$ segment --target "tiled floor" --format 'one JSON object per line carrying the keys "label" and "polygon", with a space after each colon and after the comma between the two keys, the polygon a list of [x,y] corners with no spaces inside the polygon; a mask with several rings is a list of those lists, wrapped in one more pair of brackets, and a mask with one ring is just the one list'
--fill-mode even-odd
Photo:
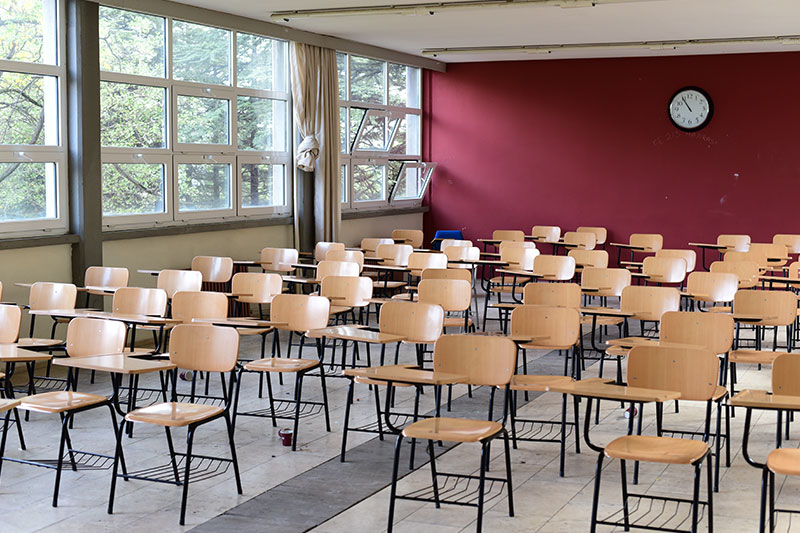
{"label": "tiled floor", "polygon": [[[338,463],[347,380],[328,379],[332,432],[326,434],[322,415],[302,421],[296,453],[281,445],[276,431],[266,419],[240,418],[237,423],[236,442],[245,494],[237,496],[231,468],[215,478],[190,485],[186,530],[206,523],[199,531],[270,531],[369,532],[385,530],[388,507],[388,483],[394,438],[380,442],[371,435],[350,434],[348,463]],[[179,531],[180,487],[141,481],[118,482],[114,515],[106,514],[110,469],[68,471],[63,473],[59,508],[51,507],[54,471],[5,461],[0,484],[0,531],[17,531]],[[505,495],[489,501],[484,518],[484,531],[588,531],[596,455],[583,446],[579,455],[569,445],[564,479],[558,476],[558,444],[522,443],[512,453],[515,517],[508,517]],[[757,531],[760,473],[746,464],[740,453],[744,412],[732,419],[732,466],[721,470],[720,493],[715,495],[715,526],[719,532]],[[432,505],[403,501],[396,506],[395,532],[448,532],[475,530],[475,509]],[[53,458],[57,451],[59,424],[56,416],[34,414],[24,426],[28,450],[20,451],[15,433],[10,434],[6,456],[34,459]],[[639,487],[629,486],[631,491],[687,496],[691,491],[692,474],[689,468],[648,464],[641,466]],[[137,424],[135,437],[124,442],[129,469],[134,470],[168,463],[163,430]],[[112,454],[113,435],[107,410],[80,414],[71,433],[76,448]],[[462,444],[443,452],[436,464],[440,471],[477,472],[479,449]],[[619,404],[603,403],[600,425],[592,427],[592,439],[604,443],[626,431],[627,421]],[[619,462],[605,461],[600,516],[608,516],[620,508]],[[195,453],[228,455],[224,423],[219,421],[197,430]],[[774,415],[757,414],[752,448],[760,458],[774,445]],[[665,410],[665,424],[700,428],[705,407],[682,401],[679,414],[674,414],[670,404]],[[521,408],[519,414],[553,419],[560,415],[560,396],[545,393]],[[351,423],[370,423],[374,417],[373,395],[364,386],[357,387]],[[417,470],[400,480],[400,493],[429,484],[430,474],[419,448]],[[769,369],[760,370],[741,367],[739,388],[769,388]],[[474,416],[484,416],[481,390],[471,400],[466,397],[466,387],[456,387],[454,409],[474,411]],[[790,506],[799,501],[800,480],[791,479],[784,483],[779,479],[779,503]],[[256,397],[256,380],[252,377],[242,390],[241,409],[258,409],[266,404]],[[559,367],[558,354],[530,353],[533,371]],[[99,375],[94,385],[81,375],[80,391],[109,393],[111,387],[107,376]],[[309,378],[304,385],[304,397],[320,399],[319,379]],[[492,471],[502,471],[502,446],[492,447]],[[244,339],[242,354],[252,356],[259,352],[256,339]],[[411,409],[411,390],[398,390],[397,405]],[[672,516],[673,509],[653,509],[646,520]],[[653,410],[646,408],[644,433],[653,433]],[[797,525],[782,517],[778,531],[800,530]],[[432,393],[422,397],[421,413],[433,409]],[[413,349],[403,348],[400,359],[413,362]],[[291,396],[291,383],[278,387],[278,395]],[[185,432],[175,431],[176,447],[183,448]],[[596,365],[587,368],[586,376],[596,375]],[[788,446],[798,445],[796,431]]]}

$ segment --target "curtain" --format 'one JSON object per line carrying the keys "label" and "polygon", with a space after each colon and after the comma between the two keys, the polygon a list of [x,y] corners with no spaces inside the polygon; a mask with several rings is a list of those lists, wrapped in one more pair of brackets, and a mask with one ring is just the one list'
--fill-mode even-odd
{"label": "curtain", "polygon": [[295,122],[302,139],[296,151],[296,165],[301,170],[314,173],[314,216],[316,241],[336,241],[340,237],[341,209],[340,201],[341,191],[339,160],[340,145],[338,95],[338,74],[335,50],[293,42],[290,49],[291,79]]}

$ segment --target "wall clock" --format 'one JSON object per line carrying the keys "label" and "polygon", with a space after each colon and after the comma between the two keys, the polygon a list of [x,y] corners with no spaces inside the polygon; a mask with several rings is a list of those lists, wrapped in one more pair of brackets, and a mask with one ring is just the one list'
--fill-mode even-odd
{"label": "wall clock", "polygon": [[696,131],[706,126],[709,122],[713,114],[714,109],[712,100],[706,91],[698,87],[688,86],[677,91],[670,100],[668,110],[670,119],[677,128],[684,131]]}

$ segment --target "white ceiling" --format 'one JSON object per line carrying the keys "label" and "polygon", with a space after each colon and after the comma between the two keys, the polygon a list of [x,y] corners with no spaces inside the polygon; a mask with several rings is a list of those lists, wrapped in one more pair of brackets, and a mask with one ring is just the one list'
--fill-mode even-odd
{"label": "white ceiling", "polygon": [[[800,34],[800,0],[635,0],[622,3],[600,4],[594,7],[520,6],[448,10],[431,15],[393,15],[325,16],[293,19],[284,24],[294,28],[370,44],[419,56],[424,49],[437,48],[572,44],[580,43],[629,42],[780,36]],[[572,50],[556,51],[549,54],[533,54],[522,52],[500,52],[438,55],[437,60],[450,62],[589,57],[650,56],[775,51],[800,51],[800,44],[773,43],[681,46],[676,50],[654,50],[649,48]],[[182,3],[267,21],[273,12],[393,4],[431,4],[431,0],[227,0],[223,3],[216,0],[176,0]]]}

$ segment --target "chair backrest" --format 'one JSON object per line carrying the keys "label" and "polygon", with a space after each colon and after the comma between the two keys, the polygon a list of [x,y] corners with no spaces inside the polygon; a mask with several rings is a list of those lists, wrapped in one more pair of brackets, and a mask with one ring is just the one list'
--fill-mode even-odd
{"label": "chair backrest", "polygon": [[431,279],[453,279],[469,281],[471,284],[472,280],[472,275],[470,271],[466,270],[449,268],[447,269],[434,269],[431,268],[423,270],[421,278],[422,280]]}
{"label": "chair backrest", "polygon": [[500,242],[498,248],[499,251],[502,255],[502,251],[506,248],[526,248],[537,249],[536,243],[532,241],[516,241],[506,240]]}
{"label": "chair backrest", "polygon": [[766,266],[778,266],[786,263],[788,259],[788,249],[784,244],[766,243],[751,243],[750,246],[749,252],[757,254],[760,256],[759,264]]}
{"label": "chair backrest", "polygon": [[360,269],[358,264],[354,262],[342,261],[336,261],[324,260],[318,263],[316,273],[316,280],[319,281],[323,280],[327,276],[331,275],[338,276],[352,276],[356,277],[360,275]]}
{"label": "chair backrest", "polygon": [[366,307],[372,297],[373,291],[373,286],[372,279],[367,277],[337,276],[327,276],[321,281],[320,295],[332,300],[332,305],[338,306],[355,307]]}
{"label": "chair backrest", "polygon": [[563,236],[563,243],[571,245],[578,246],[586,250],[593,250],[596,245],[596,237],[594,233],[590,232],[580,232],[576,231],[574,232],[566,232]]}
{"label": "chair backrest", "polygon": [[728,272],[713,272],[694,272],[689,275],[687,282],[687,293],[694,295],[699,300],[713,302],[732,302],[739,287],[739,279],[736,274]]}
{"label": "chair backrest", "polygon": [[463,280],[437,279],[429,279],[420,281],[418,288],[419,302],[434,304],[441,306],[445,312],[460,312],[469,309],[471,302],[471,283]]}
{"label": "chair backrest", "polygon": [[787,274],[788,277],[794,279],[800,279],[800,261],[796,261],[791,263],[788,267]]}
{"label": "chair backrest", "polygon": [[274,248],[268,247],[262,249],[260,254],[261,266],[266,271],[285,273],[294,272],[296,268],[290,265],[299,263],[299,253],[297,249],[291,248]]}
{"label": "chair backrest", "polygon": [[660,250],[663,246],[663,236],[659,234],[632,234],[629,239],[629,244],[633,246],[645,248],[648,251],[652,252]]}
{"label": "chair backrest", "polygon": [[413,248],[409,245],[387,244],[380,244],[376,250],[376,256],[383,259],[383,265],[396,266],[407,266],[409,257],[413,252]]}
{"label": "chair backrest", "polygon": [[751,237],[747,235],[730,234],[724,235],[718,235],[717,241],[717,245],[726,246],[731,251],[735,251],[744,252],[748,251],[751,241]]}
{"label": "chair backrest", "polygon": [[507,241],[515,241],[520,242],[524,241],[525,235],[523,231],[519,230],[493,230],[492,240]]}
{"label": "chair backrest", "polygon": [[376,251],[379,246],[385,244],[394,244],[394,240],[387,238],[365,238],[361,240],[361,249],[363,250],[365,257],[377,257]]}
{"label": "chair backrest", "polygon": [[233,274],[233,260],[229,257],[201,256],[195,256],[192,261],[190,269],[201,272],[203,278],[203,282],[214,283],[224,283],[230,281]]}
{"label": "chair backrest", "polygon": [[577,309],[566,307],[548,307],[536,305],[522,305],[513,310],[511,316],[511,334],[517,336],[530,336],[534,338],[534,342],[537,346],[556,347],[568,347],[573,346],[579,341],[581,317]]}
{"label": "chair backrest", "polygon": [[514,342],[508,339],[496,336],[460,335],[443,335],[436,342],[434,346],[433,367],[435,371],[468,376],[467,383],[471,385],[496,387],[508,385],[515,372],[516,348]]}
{"label": "chair backrest", "polygon": [[182,369],[205,372],[228,372],[234,369],[237,361],[239,349],[239,334],[235,328],[221,327],[204,324],[180,324],[173,329],[170,335],[169,346],[170,361]]}
{"label": "chair backrest", "polygon": [[632,277],[629,270],[622,268],[584,268],[581,277],[581,286],[585,288],[599,289],[591,295],[607,297],[620,297],[624,288],[630,286]]}
{"label": "chair backrest", "polygon": [[2,298],[3,284],[1,280],[0,283],[0,298]]}
{"label": "chair backrest", "polygon": [[147,315],[161,317],[165,316],[168,300],[167,293],[162,289],[154,288],[122,287],[117,290],[113,296],[112,309],[112,314],[131,315]]}
{"label": "chair backrest", "polygon": [[670,249],[662,249],[655,252],[655,257],[683,258],[686,264],[686,273],[693,272],[696,266],[696,259],[697,255],[694,250]]}
{"label": "chair backrest", "polygon": [[73,309],[75,308],[77,293],[77,289],[75,285],[66,283],[42,282],[36,282],[31,286],[29,300],[29,306],[31,310]]}
{"label": "chair backrest", "polygon": [[574,258],[569,256],[539,255],[535,257],[533,268],[533,272],[542,276],[549,280],[564,281],[573,279],[575,272],[576,263]]}
{"label": "chair backrest", "polygon": [[394,241],[403,240],[403,243],[411,246],[416,249],[421,248],[424,241],[424,234],[422,230],[400,229],[396,229],[392,231],[392,238]]}
{"label": "chair backrest", "polygon": [[439,250],[442,250],[448,247],[455,246],[469,247],[473,246],[472,240],[456,239],[443,239],[439,244]]}
{"label": "chair backrest", "polygon": [[419,302],[389,301],[382,306],[379,321],[380,332],[405,336],[408,343],[433,343],[441,336],[442,332],[444,313],[443,309],[438,305]]}
{"label": "chair backrest", "polygon": [[535,238],[539,238],[547,242],[558,242],[561,236],[561,228],[557,226],[542,226],[536,225],[532,227],[531,234]]}
{"label": "chair backrest", "polygon": [[758,263],[754,261],[715,261],[710,266],[710,272],[715,273],[731,273],[736,275],[738,280],[738,287],[742,289],[755,287],[758,284],[760,272]]}
{"label": "chair backrest", "polygon": [[660,340],[664,342],[687,344],[702,346],[710,350],[715,354],[725,354],[731,349],[734,336],[734,321],[732,315],[724,313],[694,312],[676,312],[672,311],[664,313],[661,320]]}
{"label": "chair backrest", "polygon": [[421,276],[423,270],[429,268],[447,268],[448,264],[448,256],[444,253],[412,252],[408,259],[408,267],[412,276]]}
{"label": "chair backrest", "polygon": [[0,344],[9,344],[17,342],[19,335],[21,316],[21,308],[15,305],[0,305]]}
{"label": "chair backrest", "polygon": [[607,229],[603,227],[579,227],[575,230],[578,232],[590,232],[595,234],[596,238],[596,244],[599,245],[604,244],[607,240]]}
{"label": "chair backrest", "polygon": [[187,291],[196,292],[201,290],[202,286],[202,275],[200,272],[191,270],[163,270],[159,272],[157,280],[157,288],[162,289],[167,293],[168,298],[172,298],[176,292],[183,291]]}
{"label": "chair backrest", "polygon": [[[318,242],[315,247],[314,255],[315,261],[319,262],[324,260],[329,250],[333,250],[335,249],[342,250],[346,249],[344,243],[334,242]],[[387,239],[388,241],[393,242],[391,239]]]}
{"label": "chair backrest", "polygon": [[647,275],[652,277],[654,281],[665,283],[679,283],[683,281],[686,275],[686,262],[683,258],[677,257],[665,257],[649,256],[644,259],[643,263],[642,272]]}
{"label": "chair backrest", "polygon": [[773,238],[773,243],[784,245],[787,249],[788,254],[796,254],[800,253],[800,235],[794,234],[776,234]]}
{"label": "chair backrest", "polygon": [[568,252],[568,256],[573,257],[576,263],[576,267],[587,268],[608,268],[609,256],[607,250],[595,250],[575,249]]}
{"label": "chair backrest", "polygon": [[111,267],[91,266],[86,269],[84,281],[84,286],[105,287],[113,288],[120,287],[127,287],[129,279],[129,272],[127,268],[121,267]]}
{"label": "chair backrest", "polygon": [[185,323],[191,323],[193,319],[210,319],[227,318],[228,304],[228,300],[225,294],[217,292],[199,291],[194,292],[184,291],[180,291],[173,294],[172,305],[172,317]]}
{"label": "chair backrest", "polygon": [[539,251],[534,248],[510,247],[501,248],[501,260],[509,264],[508,269],[531,271],[533,270],[535,257],[539,255]]}
{"label": "chair backrest", "polygon": [[772,390],[773,394],[779,395],[800,396],[800,354],[790,353],[780,355],[773,361],[772,372]]}
{"label": "chair backrest", "polygon": [[281,275],[273,273],[240,272],[233,275],[231,289],[231,293],[241,295],[236,297],[239,302],[258,304],[263,304],[270,303],[275,295],[282,293],[283,283]]}
{"label": "chair backrest", "polygon": [[720,361],[714,353],[706,348],[672,347],[653,345],[643,345],[632,348],[628,357],[627,382],[629,386],[680,392],[680,400],[706,401],[711,399],[716,392]]}
{"label": "chair backrest", "polygon": [[329,250],[325,258],[326,261],[341,261],[358,263],[359,268],[359,273],[363,270],[365,254],[361,251],[355,250]]}
{"label": "chair backrest", "polygon": [[750,316],[763,317],[758,325],[775,326],[787,326],[793,323],[797,315],[797,298],[793,292],[780,290],[776,291],[754,290],[738,290],[734,299],[734,309],[736,314]]}
{"label": "chair backrest", "polygon": [[524,286],[523,293],[523,303],[526,305],[540,305],[552,307],[562,307],[579,308],[581,305],[581,287],[576,283],[529,283]]}
{"label": "chair backrest", "polygon": [[282,294],[274,296],[270,310],[270,319],[275,322],[288,324],[280,327],[293,331],[302,332],[325,328],[328,324],[330,309],[330,302],[327,297],[319,296],[292,294]]}
{"label": "chair backrest", "polygon": [[[451,246],[443,249],[448,261],[475,261],[480,259],[480,249],[476,247],[469,247]],[[455,264],[453,265],[447,265],[451,268],[464,269],[471,269],[473,265],[465,264]]]}
{"label": "chair backrest", "polygon": [[669,311],[678,311],[680,303],[680,294],[677,288],[670,287],[636,286],[627,286],[622,290],[620,307],[623,312],[629,312],[635,314],[632,318],[645,321],[660,321],[663,314]]}
{"label": "chair backrest", "polygon": [[79,317],[70,321],[67,328],[66,351],[70,357],[81,357],[99,355],[121,354],[124,350],[127,331],[124,323],[120,321]]}

